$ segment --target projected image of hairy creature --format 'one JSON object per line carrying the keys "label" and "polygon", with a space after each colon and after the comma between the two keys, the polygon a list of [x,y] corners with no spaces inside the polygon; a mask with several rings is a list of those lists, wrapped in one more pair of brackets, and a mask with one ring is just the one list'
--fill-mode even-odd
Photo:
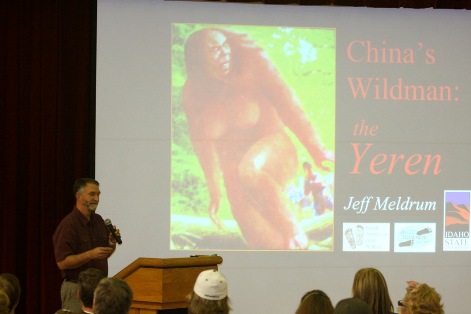
{"label": "projected image of hairy creature", "polygon": [[254,249],[303,249],[307,247],[307,238],[290,211],[284,191],[297,172],[299,166],[297,152],[285,129],[291,130],[306,148],[317,168],[323,171],[331,171],[325,163],[333,160],[320,142],[311,124],[292,91],[283,80],[274,66],[259,47],[245,35],[218,28],[205,28],[191,34],[185,45],[185,60],[187,79],[183,89],[183,107],[187,117],[192,145],[204,173],[210,198],[209,215],[215,225],[222,227],[218,214],[222,194],[218,182],[222,174],[231,210],[248,247]]}

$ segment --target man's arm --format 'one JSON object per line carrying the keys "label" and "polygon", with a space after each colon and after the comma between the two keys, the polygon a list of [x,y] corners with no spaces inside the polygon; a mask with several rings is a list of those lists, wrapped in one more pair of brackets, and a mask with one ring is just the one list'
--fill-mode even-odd
{"label": "man's arm", "polygon": [[[198,103],[198,95],[193,95],[191,85],[187,85],[184,89],[182,105],[185,111],[188,123],[190,139],[194,150],[204,174],[210,199],[208,210],[209,215],[214,224],[221,228],[221,223],[217,215],[219,210],[221,194],[220,188],[218,184],[221,173],[219,166],[214,140],[218,136],[221,131],[208,116],[202,116],[202,108],[206,108],[200,103]],[[213,132],[208,131],[208,124],[213,125]]]}
{"label": "man's arm", "polygon": [[334,162],[333,155],[325,149],[318,136],[307,115],[302,108],[297,98],[289,87],[277,73],[272,73],[272,78],[265,81],[266,86],[265,88],[272,91],[271,95],[272,101],[283,122],[296,136],[305,147],[316,165],[320,170],[330,172],[331,168],[323,163],[326,162]]}
{"label": "man's arm", "polygon": [[97,247],[91,250],[75,255],[69,255],[63,260],[57,262],[58,267],[62,270],[69,269],[74,269],[79,267],[87,263],[92,260],[97,259],[105,259],[109,257],[115,250],[116,246],[110,247]]}

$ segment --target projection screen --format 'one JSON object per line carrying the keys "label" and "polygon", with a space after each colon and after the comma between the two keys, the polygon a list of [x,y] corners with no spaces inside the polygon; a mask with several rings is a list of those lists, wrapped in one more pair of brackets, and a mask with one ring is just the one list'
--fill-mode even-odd
{"label": "projection screen", "polygon": [[471,289],[460,282],[471,275],[471,253],[469,212],[471,193],[469,158],[471,150],[471,108],[470,15],[468,11],[357,8],[159,1],[98,1],[97,66],[96,177],[103,191],[98,212],[118,227],[124,241],[110,260],[110,275],[118,272],[139,257],[185,257],[197,254],[223,256],[220,270],[227,276],[234,313],[294,313],[303,293],[316,288],[325,291],[335,303],[350,296],[353,277],[358,268],[376,267],[385,275],[393,301],[403,298],[407,279],[427,283],[441,292],[447,313],[468,313],[466,298]]}

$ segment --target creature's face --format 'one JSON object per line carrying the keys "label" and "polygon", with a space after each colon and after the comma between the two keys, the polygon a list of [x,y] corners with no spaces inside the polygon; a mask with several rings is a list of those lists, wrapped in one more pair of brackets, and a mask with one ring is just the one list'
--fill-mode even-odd
{"label": "creature's face", "polygon": [[227,40],[227,37],[222,33],[218,31],[211,31],[207,36],[204,43],[205,45],[204,54],[206,69],[209,75],[215,78],[221,78],[225,76],[230,72],[231,68],[231,48]]}

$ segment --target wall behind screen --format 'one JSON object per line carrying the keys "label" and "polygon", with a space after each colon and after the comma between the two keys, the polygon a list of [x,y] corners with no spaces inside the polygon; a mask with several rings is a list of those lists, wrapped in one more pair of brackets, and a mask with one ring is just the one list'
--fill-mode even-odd
{"label": "wall behind screen", "polygon": [[[467,296],[471,290],[462,280],[471,277],[471,254],[468,250],[460,252],[444,252],[444,190],[471,190],[469,159],[471,148],[471,116],[470,59],[471,42],[467,33],[471,26],[470,11],[312,7],[151,1],[111,1],[99,0],[98,5],[97,74],[96,178],[101,184],[102,195],[99,212],[120,228],[124,243],[110,260],[110,274],[114,274],[139,257],[184,257],[194,254],[219,254],[225,259],[220,269],[228,278],[230,295],[235,313],[293,313],[303,293],[312,289],[322,289],[336,302],[350,295],[353,276],[358,268],[371,266],[380,269],[386,277],[393,301],[402,298],[406,281],[411,279],[428,283],[442,293],[447,313],[468,314]],[[336,29],[336,104],[334,252],[258,251],[170,251],[171,109],[171,31],[172,23],[196,23],[299,27]],[[388,252],[344,252],[344,223],[383,223],[390,223],[391,239]],[[394,252],[394,223],[433,223],[435,234],[433,252]],[[359,201],[368,196],[396,199],[411,197],[414,201],[435,201],[437,209],[427,211],[369,210],[363,214],[345,209],[351,197]],[[394,168],[371,166],[370,161],[377,155],[390,158],[394,155],[441,156],[440,173],[408,173],[399,161]],[[386,53],[391,48],[399,48],[402,52],[401,62],[366,62],[363,48],[369,44]],[[399,97],[399,84],[423,86],[429,91],[424,99],[406,99],[404,89]],[[355,134],[354,129],[362,120],[370,127],[377,126],[376,135]],[[369,142],[373,145],[355,169],[354,143],[363,150]],[[359,79],[366,84],[371,77],[371,88],[366,96],[355,91]],[[450,85],[451,94],[444,99],[431,91]],[[374,173],[384,168],[384,173]]]}

